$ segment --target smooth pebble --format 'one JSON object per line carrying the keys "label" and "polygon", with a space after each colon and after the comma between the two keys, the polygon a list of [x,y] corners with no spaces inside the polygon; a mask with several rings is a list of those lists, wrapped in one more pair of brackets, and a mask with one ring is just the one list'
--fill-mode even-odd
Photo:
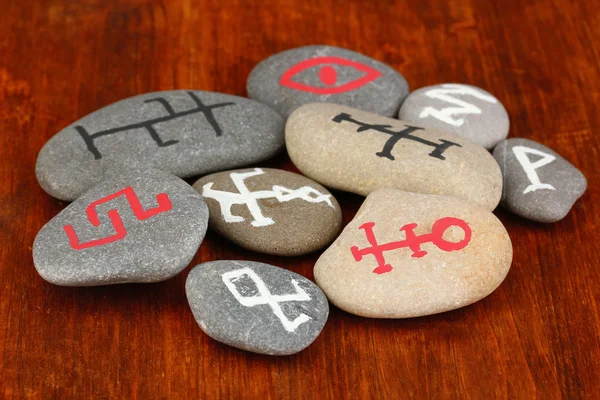
{"label": "smooth pebble", "polygon": [[471,304],[487,296],[499,286],[509,271],[512,259],[512,245],[504,226],[493,214],[486,210],[451,197],[410,193],[392,189],[381,189],[369,195],[354,218],[346,227],[338,238],[319,258],[314,269],[315,279],[332,303],[345,311],[362,316],[377,318],[402,318],[423,316],[455,309]]}
{"label": "smooth pebble", "polygon": [[293,256],[305,254],[319,249],[330,243],[339,232],[342,220],[341,210],[335,198],[322,186],[301,175],[281,170],[266,168],[254,168],[220,172],[203,177],[194,184],[194,188],[204,197],[209,209],[209,228],[244,248],[255,251],[274,255]]}
{"label": "smooth pebble", "polygon": [[501,205],[510,211],[522,217],[536,221],[549,223],[559,221],[565,217],[578,199],[584,194],[587,186],[587,181],[584,175],[568,161],[551,149],[531,140],[519,138],[512,138],[499,143],[494,150],[493,155],[500,166],[504,179],[504,187]]}
{"label": "smooth pebble", "polygon": [[50,139],[40,151],[36,164],[36,176],[43,189],[52,196],[64,200],[73,200],[103,179],[106,171],[115,167],[144,168],[155,168],[170,172],[180,177],[188,177],[226,169],[240,167],[271,158],[284,147],[283,127],[285,122],[279,114],[264,104],[244,98],[218,93],[187,90],[177,90],[143,94],[120,101],[102,108],[69,125]]}
{"label": "smooth pebble", "polygon": [[300,275],[272,265],[249,261],[221,260],[198,265],[189,274],[186,283],[186,294],[194,316],[201,329],[209,336],[218,341],[237,348],[257,353],[272,355],[288,355],[296,353],[306,348],[318,337],[328,319],[329,307],[327,299],[319,287],[309,280]]}
{"label": "smooth pebble", "polygon": [[33,246],[33,259],[35,267],[42,278],[51,283],[64,286],[90,286],[136,282],[156,282],[168,279],[178,274],[189,264],[203,240],[208,224],[208,209],[203,199],[194,189],[181,179],[166,172],[154,170],[111,171],[111,177],[97,185],[68,206],[45,225],[36,236]]}
{"label": "smooth pebble", "polygon": [[334,46],[312,45],[283,51],[262,61],[252,71],[247,82],[247,91],[249,97],[268,104],[286,117],[298,107],[304,104],[316,102],[330,102],[347,105],[390,117],[395,116],[401,103],[409,93],[408,83],[402,75],[388,65],[356,52]]}
{"label": "smooth pebble", "polygon": [[412,192],[454,196],[491,210],[498,205],[502,192],[502,177],[500,169],[491,154],[482,147],[460,136],[450,133],[419,127],[415,124],[384,117],[345,106],[325,103],[315,103],[300,107],[288,118],[285,135],[288,154],[296,166],[303,174],[328,187],[365,195],[382,188],[395,188]]}
{"label": "smooth pebble", "polygon": [[508,113],[500,101],[491,94],[475,86],[460,84],[441,84],[422,88],[411,93],[402,104],[398,116],[400,120],[412,122],[425,127],[450,132],[469,139],[487,149],[493,149],[496,144],[507,137],[510,124]]}

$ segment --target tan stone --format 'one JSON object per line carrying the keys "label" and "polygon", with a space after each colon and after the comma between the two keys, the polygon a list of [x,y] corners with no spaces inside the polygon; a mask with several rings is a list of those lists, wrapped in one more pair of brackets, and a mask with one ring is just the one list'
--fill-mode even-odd
{"label": "tan stone", "polygon": [[[502,223],[489,211],[451,197],[410,193],[392,189],[381,189],[369,195],[355,217],[336,240],[319,258],[314,269],[315,280],[334,305],[348,312],[366,317],[383,318],[399,318],[414,317],[438,313],[462,307],[480,300],[495,290],[506,277],[512,261],[512,247],[510,239]],[[379,264],[374,255],[364,250],[373,247],[367,239],[364,223],[374,222],[372,230],[378,245],[391,243],[383,254],[385,262],[392,269],[385,273],[386,268],[377,269]],[[404,226],[416,222],[412,249],[402,242],[407,239],[407,232],[399,230]],[[442,225],[447,217],[463,220],[467,226],[449,225],[446,230]],[[455,249],[442,249],[453,241]],[[427,254],[417,254],[422,250]]]}
{"label": "tan stone", "polygon": [[390,147],[392,135],[373,128],[360,130],[362,125],[346,120],[337,123],[334,118],[344,113],[359,122],[378,126],[389,132],[401,132],[409,126],[419,127],[412,123],[388,118],[345,106],[327,103],[315,103],[302,106],[291,114],[286,125],[286,145],[290,158],[302,173],[328,187],[366,195],[380,188],[395,188],[412,192],[453,196],[492,210],[498,205],[502,192],[502,177],[499,166],[488,151],[467,139],[451,133],[422,128],[417,129],[410,133],[413,137],[438,145],[444,140],[454,143],[440,153],[443,159],[430,155],[436,147],[408,138],[399,139],[387,154],[391,159],[386,156],[386,143]]}
{"label": "tan stone", "polygon": [[[288,171],[265,168],[251,168],[220,172],[206,176],[198,180],[193,186],[204,197],[209,209],[209,228],[241,246],[247,249],[269,254],[289,256],[301,255],[323,248],[335,238],[341,227],[342,216],[340,207],[333,195],[322,186],[305,177]],[[247,197],[242,201],[251,203],[255,201],[253,214],[246,203],[240,201],[240,190],[247,192]],[[228,198],[236,199],[232,205],[222,204]]]}

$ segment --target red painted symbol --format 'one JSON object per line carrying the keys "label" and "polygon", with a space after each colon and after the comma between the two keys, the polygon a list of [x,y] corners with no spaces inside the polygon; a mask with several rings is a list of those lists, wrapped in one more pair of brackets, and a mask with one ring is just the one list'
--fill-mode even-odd
{"label": "red painted symbol", "polygon": [[[281,77],[279,84],[296,90],[319,94],[338,94],[350,91],[359,88],[380,77],[382,73],[369,66],[357,62],[334,56],[329,56],[325,57],[318,57],[302,61],[288,69]],[[326,87],[317,87],[305,84],[292,80],[295,75],[305,70],[319,65],[323,65],[318,72],[318,76],[321,81]],[[338,86],[334,86],[337,82],[337,71],[330,65],[336,65],[354,68],[359,71],[365,73],[362,77]]]}
{"label": "red painted symbol", "polygon": [[[168,211],[172,209],[172,204],[167,194],[163,193],[158,194],[156,198],[158,203],[158,207],[150,208],[145,211],[132,187],[126,187],[125,189],[107,196],[92,203],[86,208],[86,213],[90,222],[96,227],[100,226],[100,221],[96,209],[98,205],[111,201],[120,196],[124,195],[129,203],[134,214],[140,221],[150,218],[160,213]],[[77,235],[72,225],[66,225],[63,227],[73,249],[78,250],[94,247],[117,241],[124,238],[127,233],[117,209],[112,209],[107,213],[116,233],[104,238],[89,241],[81,244]]]}
{"label": "red painted symbol", "polygon": [[[375,257],[378,265],[373,271],[374,273],[381,274],[389,272],[393,269],[391,265],[386,263],[383,253],[389,251],[407,247],[413,251],[412,257],[419,258],[424,256],[428,253],[420,248],[422,243],[430,242],[442,250],[448,252],[462,249],[467,246],[471,238],[472,231],[467,223],[461,219],[450,217],[446,217],[438,220],[433,224],[431,233],[417,236],[413,230],[418,226],[417,223],[411,223],[403,226],[399,231],[405,231],[406,239],[401,241],[391,242],[379,245],[373,232],[374,222],[366,222],[358,228],[363,229],[371,247],[363,249],[359,249],[356,245],[351,247],[351,251],[356,261],[361,261],[363,256],[371,254]],[[451,242],[443,239],[444,232],[452,226],[460,227],[464,233],[464,238],[458,242]]]}

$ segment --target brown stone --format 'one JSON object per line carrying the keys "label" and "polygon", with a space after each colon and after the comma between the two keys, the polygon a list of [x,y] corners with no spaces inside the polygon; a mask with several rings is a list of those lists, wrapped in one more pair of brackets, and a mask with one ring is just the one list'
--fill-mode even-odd
{"label": "brown stone", "polygon": [[333,196],[322,186],[303,176],[282,170],[263,168],[251,168],[215,173],[199,179],[193,186],[198,192],[204,196],[210,212],[209,228],[244,248],[268,254],[291,256],[306,254],[324,247],[332,241],[340,230],[342,217],[339,205]]}
{"label": "brown stone", "polygon": [[[399,318],[414,317],[438,313],[462,307],[484,298],[499,286],[507,274],[512,261],[512,244],[504,226],[491,212],[452,197],[410,193],[392,189],[381,189],[369,195],[355,217],[336,240],[319,258],[314,269],[315,280],[333,304],[350,313],[373,318]],[[384,245],[383,260],[377,260],[371,249],[374,243]],[[369,241],[366,235],[371,231],[374,237]]]}

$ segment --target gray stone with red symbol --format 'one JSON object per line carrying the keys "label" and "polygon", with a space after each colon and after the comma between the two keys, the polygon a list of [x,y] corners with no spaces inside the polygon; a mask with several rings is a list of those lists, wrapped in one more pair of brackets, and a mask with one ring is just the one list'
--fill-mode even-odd
{"label": "gray stone with red symbol", "polygon": [[199,247],[206,233],[208,220],[208,209],[203,199],[194,189],[181,179],[166,172],[154,170],[113,171],[112,177],[97,185],[67,207],[45,225],[36,236],[33,247],[33,258],[35,267],[42,278],[51,283],[64,286],[92,286],[136,282],[156,282],[168,279],[178,274],[189,264]]}
{"label": "gray stone with red symbol", "polygon": [[274,55],[260,62],[251,72],[247,82],[247,91],[249,97],[267,104],[286,117],[301,105],[316,102],[330,102],[349,106],[389,117],[395,116],[402,102],[409,93],[409,87],[405,78],[390,66],[354,51],[332,46],[313,45],[288,50]]}

